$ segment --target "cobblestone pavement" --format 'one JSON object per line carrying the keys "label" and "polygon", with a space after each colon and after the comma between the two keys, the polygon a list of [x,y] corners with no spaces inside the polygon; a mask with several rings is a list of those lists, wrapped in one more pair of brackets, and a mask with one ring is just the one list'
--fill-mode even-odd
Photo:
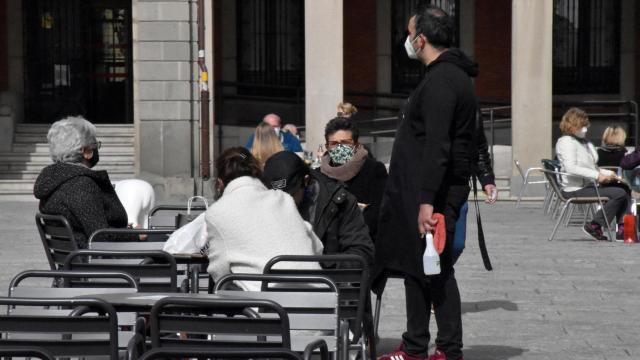
{"label": "cobblestone pavement", "polygon": [[[554,242],[545,240],[551,231],[552,221],[541,212],[539,203],[526,203],[518,210],[511,201],[490,206],[482,205],[483,222],[494,271],[485,271],[478,251],[474,210],[469,213],[467,248],[456,266],[462,300],[465,354],[466,360],[546,359],[640,359],[640,245],[590,241],[577,227],[561,228]],[[34,222],[37,204],[32,202],[0,202],[0,266],[0,285],[5,293],[11,277],[22,270],[32,268],[46,269],[47,265]],[[404,292],[401,280],[391,279],[384,294],[380,330],[379,354],[392,350],[398,343],[405,324],[404,305]]]}

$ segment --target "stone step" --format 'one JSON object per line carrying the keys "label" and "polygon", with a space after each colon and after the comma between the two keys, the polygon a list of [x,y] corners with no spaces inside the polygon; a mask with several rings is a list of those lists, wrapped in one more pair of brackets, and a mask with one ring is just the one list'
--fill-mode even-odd
{"label": "stone step", "polygon": [[[98,134],[98,140],[105,144],[113,142],[116,143],[122,143],[124,142],[133,144],[134,140],[133,134],[124,132],[119,133],[105,134]],[[47,141],[46,133],[14,133],[14,143],[46,143]]]}
{"label": "stone step", "polygon": [[[11,171],[9,170],[19,171],[23,170],[30,171],[39,171],[46,166],[50,165],[52,162],[39,162],[17,163],[13,162],[3,163],[0,160],[0,171]],[[117,161],[101,160],[94,170],[106,170],[127,169],[132,172],[134,166],[133,161]]]}
{"label": "stone step", "polygon": [[[133,124],[96,124],[96,129],[98,136],[110,135],[112,133],[118,133],[133,134],[134,130]],[[46,134],[51,126],[50,124],[17,124],[15,130],[17,134]]]}
{"label": "stone step", "polygon": [[[51,161],[50,156],[48,152],[32,153],[0,153],[0,164],[7,163],[50,163]],[[119,153],[103,152],[101,148],[100,155],[100,161],[117,161],[132,162],[134,157],[133,151]]]}
{"label": "stone step", "polygon": [[[129,153],[133,154],[134,150],[134,146],[133,141],[125,141],[119,142],[115,141],[103,141],[102,146],[100,150],[100,154],[107,153]],[[44,142],[37,142],[33,143],[14,143],[12,146],[13,153],[49,153],[49,147],[48,143]]]}
{"label": "stone step", "polygon": [[[0,179],[5,180],[29,180],[33,181],[37,178],[40,173],[40,170],[6,170],[0,171]],[[130,168],[122,169],[115,168],[111,168],[107,170],[110,179],[115,180],[134,178],[135,176],[134,172]],[[0,184],[0,192],[2,192],[2,187]]]}

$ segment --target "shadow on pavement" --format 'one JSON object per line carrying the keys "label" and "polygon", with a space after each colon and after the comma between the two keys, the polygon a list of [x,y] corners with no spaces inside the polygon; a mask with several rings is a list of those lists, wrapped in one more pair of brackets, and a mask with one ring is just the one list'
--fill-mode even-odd
{"label": "shadow on pavement", "polygon": [[462,302],[462,313],[474,313],[492,310],[498,309],[502,309],[508,311],[518,311],[518,307],[517,304],[510,301],[502,300],[487,300],[489,301],[467,302]]}
{"label": "shadow on pavement", "polygon": [[480,360],[507,360],[522,354],[529,350],[515,347],[498,345],[475,345],[467,348],[463,348],[464,357],[469,359]]}

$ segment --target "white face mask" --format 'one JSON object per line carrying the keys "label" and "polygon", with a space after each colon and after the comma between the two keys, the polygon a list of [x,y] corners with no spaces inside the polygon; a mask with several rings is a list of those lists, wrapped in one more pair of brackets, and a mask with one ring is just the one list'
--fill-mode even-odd
{"label": "white face mask", "polygon": [[582,127],[576,134],[576,136],[580,138],[585,138],[587,133],[588,129],[587,127]]}
{"label": "white face mask", "polygon": [[418,37],[417,35],[412,42],[410,39],[410,35],[408,35],[404,45],[408,56],[411,59],[418,59],[418,57],[417,53],[412,44],[413,44]]}

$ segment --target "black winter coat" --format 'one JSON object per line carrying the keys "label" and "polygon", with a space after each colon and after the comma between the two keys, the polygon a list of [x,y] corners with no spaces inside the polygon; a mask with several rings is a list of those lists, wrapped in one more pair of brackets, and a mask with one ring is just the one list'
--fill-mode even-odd
{"label": "black winter coat", "polygon": [[[106,171],[94,171],[83,166],[65,163],[55,163],[44,168],[36,180],[34,187],[34,196],[40,200],[39,207],[40,212],[44,214],[62,215],[69,221],[79,248],[86,248],[88,239],[94,231],[104,228],[125,228],[128,224],[128,218],[125,210],[117,196]],[[110,240],[116,240],[106,236]],[[120,235],[119,239],[124,240]]]}
{"label": "black winter coat", "polygon": [[348,191],[355,196],[358,202],[368,204],[368,205],[362,212],[365,222],[369,229],[369,233],[374,244],[377,238],[377,233],[379,210],[388,175],[385,165],[371,157],[367,157],[358,174],[350,180],[345,182]]}
{"label": "black winter coat", "polygon": [[617,167],[621,166],[621,162],[624,157],[626,153],[626,148],[621,146],[607,146],[597,148],[598,158],[597,166],[601,167],[604,166],[613,166]]}
{"label": "black winter coat", "polygon": [[477,75],[477,65],[469,60],[462,52],[456,49],[449,49],[427,66],[425,77],[407,100],[399,116],[399,121],[392,152],[389,177],[381,206],[376,247],[376,266],[374,274],[374,291],[382,291],[385,275],[389,271],[400,272],[416,278],[423,278],[422,254],[425,246],[419,234],[417,221],[420,204],[432,204],[435,212],[443,212],[446,204],[457,210],[467,201],[469,190],[468,182],[475,165],[478,151],[473,141],[477,104],[470,76]]}
{"label": "black winter coat", "polygon": [[[317,184],[318,192],[314,206],[315,210],[315,215],[313,219],[309,219],[308,213],[302,212],[304,218],[312,224],[314,231],[324,244],[324,254],[351,254],[360,255],[371,268],[374,260],[374,245],[369,235],[369,231],[354,196],[346,190],[344,185],[328,177],[316,170],[311,170],[311,175]],[[321,264],[325,267],[333,267],[333,264]],[[352,267],[354,265],[346,265]]]}

